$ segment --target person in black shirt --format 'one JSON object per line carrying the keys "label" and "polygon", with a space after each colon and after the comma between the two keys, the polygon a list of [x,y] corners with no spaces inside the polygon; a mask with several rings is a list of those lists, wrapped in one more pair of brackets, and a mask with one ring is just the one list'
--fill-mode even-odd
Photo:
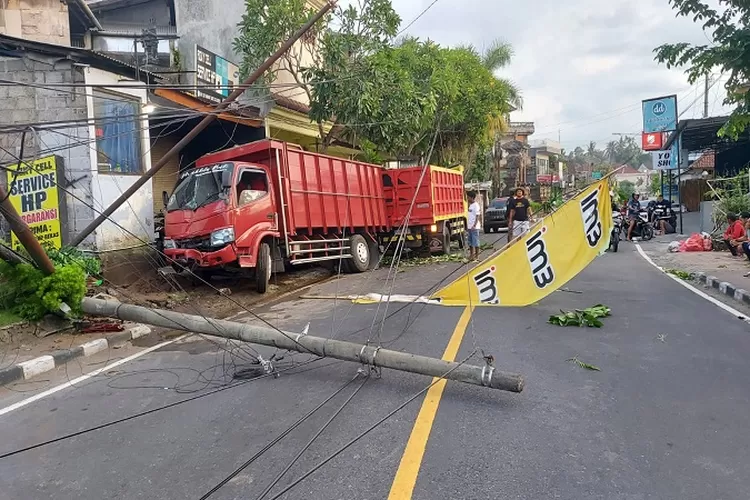
{"label": "person in black shirt", "polygon": [[666,200],[665,201],[663,197],[660,193],[657,198],[654,209],[653,222],[658,222],[659,227],[662,235],[666,234],[667,230],[666,225],[668,220],[670,216],[671,207],[670,203]]}
{"label": "person in black shirt", "polygon": [[514,197],[507,202],[509,223],[508,238],[509,243],[514,239],[522,236],[530,230],[529,218],[531,214],[530,202],[525,196],[525,192],[523,188],[516,188]]}

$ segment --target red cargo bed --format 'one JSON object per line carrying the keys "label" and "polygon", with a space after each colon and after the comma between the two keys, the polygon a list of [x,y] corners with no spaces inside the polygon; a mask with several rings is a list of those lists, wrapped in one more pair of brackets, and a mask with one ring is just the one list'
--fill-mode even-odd
{"label": "red cargo bed", "polygon": [[386,210],[388,220],[392,227],[400,226],[403,222],[407,215],[416,191],[416,197],[409,221],[409,226],[431,225],[443,220],[466,217],[466,205],[464,199],[464,182],[462,169],[449,169],[430,165],[418,189],[416,188],[422,174],[423,166],[399,169],[391,169],[383,171],[383,180]]}

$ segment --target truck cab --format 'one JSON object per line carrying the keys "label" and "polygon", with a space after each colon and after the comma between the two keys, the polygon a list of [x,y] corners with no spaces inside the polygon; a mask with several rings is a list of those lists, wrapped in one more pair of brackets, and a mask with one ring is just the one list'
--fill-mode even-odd
{"label": "truck cab", "polygon": [[[224,269],[243,267],[256,267],[256,251],[261,239],[267,236],[279,237],[279,230],[275,196],[267,166],[239,161],[226,161],[190,169],[182,173],[172,194],[166,201],[164,252],[181,267],[193,270],[204,268]],[[264,267],[263,272],[270,273],[270,263]]]}

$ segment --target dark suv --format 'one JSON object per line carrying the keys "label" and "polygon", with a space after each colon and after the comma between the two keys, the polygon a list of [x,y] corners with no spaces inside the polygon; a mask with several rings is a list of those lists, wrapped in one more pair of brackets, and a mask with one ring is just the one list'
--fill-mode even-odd
{"label": "dark suv", "polygon": [[507,213],[507,202],[508,198],[495,198],[490,203],[484,215],[484,221],[483,228],[485,233],[489,233],[503,229],[507,230],[508,226]]}

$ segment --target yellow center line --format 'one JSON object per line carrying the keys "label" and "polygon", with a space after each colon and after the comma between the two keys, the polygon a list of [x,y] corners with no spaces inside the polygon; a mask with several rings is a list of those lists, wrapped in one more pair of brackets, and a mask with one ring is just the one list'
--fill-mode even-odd
{"label": "yellow center line", "polygon": [[[442,395],[447,381],[443,379],[433,385],[427,392],[415,422],[401,460],[387,500],[411,500],[427,444]],[[456,357],[472,315],[473,307],[469,306],[464,309],[455,328],[442,357],[446,361],[454,361]]]}

